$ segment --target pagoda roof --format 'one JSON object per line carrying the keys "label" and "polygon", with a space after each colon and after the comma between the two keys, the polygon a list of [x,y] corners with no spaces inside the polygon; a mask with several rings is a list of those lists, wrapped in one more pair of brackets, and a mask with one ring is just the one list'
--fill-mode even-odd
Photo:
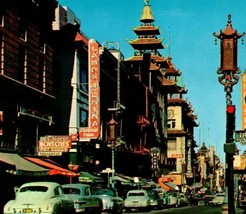
{"label": "pagoda roof", "polygon": [[168,102],[169,106],[171,104],[184,104],[186,101],[183,99],[179,98],[171,99],[173,98],[170,99],[169,97]]}
{"label": "pagoda roof", "polygon": [[230,36],[230,37],[234,36],[236,38],[241,38],[244,34],[245,36],[245,33],[241,34],[238,33],[237,30],[234,30],[231,23],[231,15],[228,15],[228,19],[226,28],[225,28],[223,32],[221,29],[219,34],[214,33],[212,34],[218,38],[224,39],[222,38],[226,37]]}
{"label": "pagoda roof", "polygon": [[161,80],[162,85],[168,93],[186,93],[185,89],[177,85],[176,82],[166,79],[164,76],[162,76],[160,82]]}
{"label": "pagoda roof", "polygon": [[150,22],[154,22],[155,20],[153,16],[151,8],[149,4],[149,0],[144,0],[146,4],[143,9],[141,18],[140,19],[141,22],[145,23]]}
{"label": "pagoda roof", "polygon": [[[151,55],[151,60],[152,60],[156,63],[163,63],[167,60],[162,56],[156,55]],[[143,55],[136,55],[138,56],[133,56],[127,59],[126,60],[126,61],[133,62],[140,61],[140,63],[143,59]]]}
{"label": "pagoda roof", "polygon": [[169,135],[185,135],[188,133],[182,130],[170,129],[169,129],[167,131],[168,136]]}
{"label": "pagoda roof", "polygon": [[156,27],[152,25],[143,25],[135,28],[133,28],[134,32],[138,35],[160,35],[159,27]]}
{"label": "pagoda roof", "polygon": [[166,62],[168,66],[169,67],[165,68],[166,76],[181,76],[182,72],[181,72],[177,69],[175,68],[173,62],[172,63],[172,58],[170,57],[168,57],[166,61]]}
{"label": "pagoda roof", "polygon": [[162,43],[163,39],[159,39],[154,37],[155,38],[138,38],[134,40],[129,41],[129,43],[134,49],[141,50],[147,50],[164,49],[164,47]]}

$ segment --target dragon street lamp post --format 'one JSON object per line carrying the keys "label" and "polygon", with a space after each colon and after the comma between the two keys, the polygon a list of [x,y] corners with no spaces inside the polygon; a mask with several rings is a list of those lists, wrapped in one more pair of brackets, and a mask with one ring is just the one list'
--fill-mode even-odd
{"label": "dragon street lamp post", "polygon": [[233,86],[238,82],[239,78],[238,74],[240,74],[240,70],[237,66],[237,40],[246,34],[240,34],[232,28],[231,19],[231,15],[228,15],[228,19],[226,28],[223,32],[221,29],[219,34],[213,33],[215,37],[215,44],[217,44],[217,38],[220,39],[221,45],[220,44],[221,50],[221,66],[216,73],[220,75],[218,78],[219,82],[224,86],[224,90],[226,93],[226,109],[227,107],[226,116],[226,141],[224,145],[224,150],[226,154],[226,162],[227,166],[226,171],[226,191],[227,189],[226,199],[224,203],[228,205],[228,214],[235,214],[234,197],[234,189],[233,166],[233,156],[235,153],[235,145],[233,137],[233,134],[235,130],[235,106],[232,105],[231,94],[233,90]]}
{"label": "dragon street lamp post", "polygon": [[112,170],[111,185],[114,189],[115,185],[115,175],[114,177],[115,171],[115,149],[117,138],[117,125],[118,123],[114,120],[113,113],[112,116],[111,120],[107,123],[108,131],[108,139],[110,143],[112,155],[112,160],[111,158],[112,164]]}

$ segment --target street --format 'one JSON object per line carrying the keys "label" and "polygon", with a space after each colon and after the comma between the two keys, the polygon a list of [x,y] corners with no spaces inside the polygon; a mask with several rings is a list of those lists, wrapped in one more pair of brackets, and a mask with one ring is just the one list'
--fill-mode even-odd
{"label": "street", "polygon": [[[221,214],[222,210],[222,208],[220,207],[207,206],[203,205],[200,205],[196,206],[190,206],[174,208],[165,208],[161,210],[153,210],[150,212],[147,213],[159,213],[157,214],[166,213],[182,213],[197,214],[197,213],[199,209],[199,213],[219,214]],[[143,212],[142,211],[132,210],[131,212],[127,212],[127,214],[131,213],[138,214],[143,214]],[[236,212],[237,214],[246,213],[246,210],[238,209],[236,209]]]}

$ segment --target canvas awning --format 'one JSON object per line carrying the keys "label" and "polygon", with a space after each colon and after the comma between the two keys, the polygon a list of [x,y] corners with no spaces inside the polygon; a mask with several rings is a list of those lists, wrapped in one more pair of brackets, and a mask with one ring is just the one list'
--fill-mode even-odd
{"label": "canvas awning", "polygon": [[167,191],[176,190],[176,191],[179,190],[179,187],[175,184],[172,182],[164,182],[160,179],[159,178],[158,183],[159,186]]}
{"label": "canvas awning", "polygon": [[19,155],[15,153],[10,153],[0,152],[0,160],[3,164],[4,162],[6,167],[8,164],[11,168],[6,169],[5,171],[10,173],[12,174],[30,176],[45,176],[49,175],[49,170],[40,166],[37,165],[27,160]]}
{"label": "canvas awning", "polygon": [[88,172],[82,172],[80,173],[79,182],[84,183],[102,183],[104,182],[103,178],[100,177],[92,174]]}
{"label": "canvas awning", "polygon": [[32,162],[48,169],[49,169],[49,175],[58,175],[71,176],[75,177],[80,175],[80,173],[76,173],[67,169],[64,168],[60,166],[57,166],[60,164],[53,162],[54,163],[49,162],[49,160],[48,159],[44,159],[32,157],[24,157],[28,160]]}
{"label": "canvas awning", "polygon": [[127,185],[131,184],[131,181],[127,179],[125,179],[119,176],[116,175],[115,174],[114,179],[118,181],[123,185]]}

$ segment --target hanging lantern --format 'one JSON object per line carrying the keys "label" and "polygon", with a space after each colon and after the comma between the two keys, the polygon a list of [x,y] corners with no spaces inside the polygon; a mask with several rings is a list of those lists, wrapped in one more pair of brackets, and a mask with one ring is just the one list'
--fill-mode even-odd
{"label": "hanging lantern", "polygon": [[116,141],[117,137],[117,125],[118,123],[114,120],[113,115],[112,116],[111,120],[107,123],[107,127],[108,139],[110,141]]}
{"label": "hanging lantern", "polygon": [[[220,67],[217,72],[218,74],[222,74],[219,78],[219,82],[223,85],[225,86],[225,91],[227,92],[231,92],[232,90],[232,86],[237,83],[239,78],[236,74],[240,74],[240,71],[237,64],[238,55],[237,57],[238,47],[238,39],[245,35],[245,33],[241,34],[238,33],[237,30],[234,30],[231,23],[231,15],[228,15],[228,18],[227,25],[224,31],[221,30],[219,34],[213,33],[213,34],[216,38],[220,39],[221,46],[220,47],[221,51],[221,55],[220,62],[221,62]],[[217,44],[217,39],[216,42]]]}

